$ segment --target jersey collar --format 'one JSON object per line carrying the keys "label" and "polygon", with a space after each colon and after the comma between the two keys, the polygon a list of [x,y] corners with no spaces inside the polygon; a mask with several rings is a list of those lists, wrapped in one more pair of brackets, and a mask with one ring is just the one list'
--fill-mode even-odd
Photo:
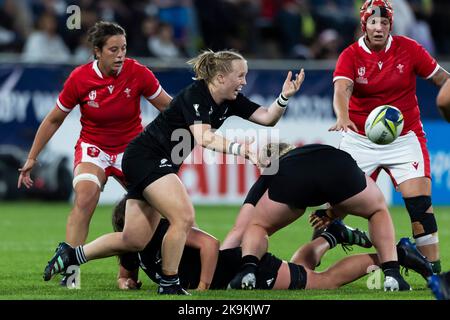
{"label": "jersey collar", "polygon": [[[104,78],[103,75],[98,66],[98,60],[94,60],[93,62],[93,66],[92,66],[95,72],[99,77],[103,79]],[[118,76],[122,70],[123,69],[123,65],[126,63],[124,62],[118,71],[116,76]]]}
{"label": "jersey collar", "polygon": [[[366,44],[364,40],[364,37],[366,36],[363,36],[359,38],[358,43],[361,48],[365,51],[370,54],[372,53],[371,51]],[[386,49],[385,47],[385,52],[387,52],[390,48],[392,44],[393,38],[390,34],[387,41]]]}

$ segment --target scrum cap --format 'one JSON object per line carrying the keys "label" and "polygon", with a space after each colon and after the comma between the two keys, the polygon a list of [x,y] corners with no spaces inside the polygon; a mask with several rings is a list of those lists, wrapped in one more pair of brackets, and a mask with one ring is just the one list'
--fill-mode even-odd
{"label": "scrum cap", "polygon": [[391,3],[387,0],[367,0],[360,9],[360,18],[362,31],[366,33],[366,27],[367,21],[372,15],[376,15],[382,17],[388,18],[390,23],[390,27],[392,31],[393,19],[393,9]]}

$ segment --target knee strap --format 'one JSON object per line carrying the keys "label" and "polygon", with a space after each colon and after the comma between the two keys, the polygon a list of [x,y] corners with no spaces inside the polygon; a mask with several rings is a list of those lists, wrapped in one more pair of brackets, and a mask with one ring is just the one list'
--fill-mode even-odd
{"label": "knee strap", "polygon": [[417,238],[437,232],[437,226],[435,217],[433,213],[429,213],[425,212],[431,207],[431,196],[416,196],[418,197],[404,198],[405,205],[410,217],[413,228],[413,234],[414,238]]}
{"label": "knee strap", "polygon": [[97,176],[93,174],[87,173],[82,173],[84,174],[80,174],[73,178],[73,188],[75,188],[76,184],[81,181],[89,181],[94,182],[102,191],[102,186]]}

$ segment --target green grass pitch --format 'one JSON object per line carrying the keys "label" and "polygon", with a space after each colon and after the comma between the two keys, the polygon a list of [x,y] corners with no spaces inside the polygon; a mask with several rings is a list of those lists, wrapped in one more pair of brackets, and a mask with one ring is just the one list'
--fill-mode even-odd
{"label": "green grass pitch", "polygon": [[[138,291],[121,291],[116,287],[117,259],[113,257],[106,259],[92,261],[81,268],[81,290],[69,290],[58,285],[59,276],[47,283],[42,280],[42,272],[47,262],[51,257],[58,242],[64,240],[66,219],[71,205],[67,203],[26,202],[2,202],[0,206],[0,268],[1,272],[0,283],[0,300],[32,300],[39,299],[76,300],[108,300],[112,299],[123,300],[130,299],[137,300],[178,299],[178,297],[161,297],[156,294],[156,286],[142,273],[143,288]],[[191,291],[192,296],[181,298],[191,300],[241,299],[290,300],[390,300],[394,299],[405,300],[427,300],[433,298],[424,281],[420,276],[411,271],[406,278],[414,290],[410,292],[385,293],[381,290],[369,290],[366,285],[368,276],[337,290],[285,291],[217,291],[199,292]],[[306,219],[307,214],[288,227],[280,231],[271,238],[269,250],[281,258],[289,260],[292,254],[299,246],[310,239],[311,231]],[[232,225],[238,211],[238,207],[230,206],[196,206],[196,214],[198,225],[222,241]],[[434,207],[440,230],[441,255],[443,270],[447,270],[450,265],[450,207]],[[90,228],[89,241],[111,230],[111,206],[99,206],[94,215]],[[410,235],[410,225],[408,215],[403,207],[393,207],[391,212],[396,228],[397,238]],[[338,246],[326,254],[318,271],[323,270],[347,254]],[[367,221],[361,218],[347,217],[346,224],[367,230]],[[348,254],[362,252],[371,252],[370,250],[356,248]]]}

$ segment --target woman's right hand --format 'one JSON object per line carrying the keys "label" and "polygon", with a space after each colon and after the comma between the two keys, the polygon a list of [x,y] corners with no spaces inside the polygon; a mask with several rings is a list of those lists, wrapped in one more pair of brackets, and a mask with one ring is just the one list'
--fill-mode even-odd
{"label": "woman's right hand", "polygon": [[18,184],[17,187],[20,188],[22,184],[28,189],[32,187],[34,182],[33,181],[30,176],[31,171],[37,160],[29,158],[28,158],[22,168],[17,169],[20,173],[18,180]]}
{"label": "woman's right hand", "polygon": [[336,122],[333,126],[328,129],[328,131],[343,131],[347,132],[349,130],[347,129],[352,129],[353,131],[358,132],[356,125],[348,118],[344,119],[340,118],[338,118]]}
{"label": "woman's right hand", "polygon": [[255,138],[253,137],[249,137],[251,138],[246,138],[244,143],[242,144],[241,155],[247,159],[259,168],[263,168],[268,166],[260,162],[256,152],[252,150],[251,145],[255,142]]}

